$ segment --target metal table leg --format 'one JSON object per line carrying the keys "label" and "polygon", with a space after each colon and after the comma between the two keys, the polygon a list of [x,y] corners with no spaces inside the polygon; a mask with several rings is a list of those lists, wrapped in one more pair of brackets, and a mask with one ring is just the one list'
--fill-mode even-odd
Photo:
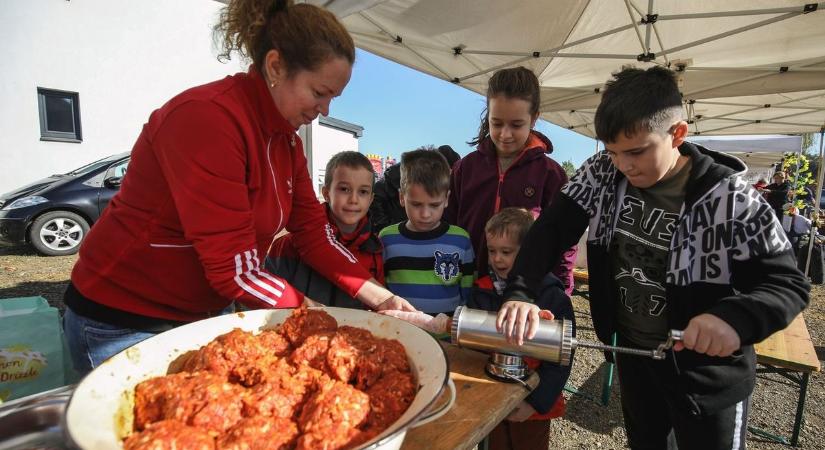
{"label": "metal table leg", "polygon": [[[615,364],[608,361],[605,375],[603,379],[602,394],[601,401],[604,406],[608,406],[610,398],[614,372]],[[617,335],[615,332],[612,337],[611,344],[615,346],[617,345]],[[613,356],[615,362],[615,352]]]}
{"label": "metal table leg", "polygon": [[791,445],[795,447],[797,446],[800,433],[803,425],[805,404],[810,373],[804,372],[801,377],[799,398],[798,403],[794,425],[793,433],[791,439]]}

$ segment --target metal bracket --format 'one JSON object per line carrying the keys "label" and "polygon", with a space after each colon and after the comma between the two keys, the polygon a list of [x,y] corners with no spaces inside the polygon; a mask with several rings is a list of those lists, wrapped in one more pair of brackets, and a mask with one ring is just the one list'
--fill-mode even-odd
{"label": "metal bracket", "polygon": [[646,52],[648,53],[644,53],[637,55],[637,61],[644,62],[648,62],[652,61],[656,59],[655,53],[651,52]]}
{"label": "metal bracket", "polygon": [[643,24],[653,24],[657,22],[658,18],[658,14],[648,14],[641,18],[640,23]]}
{"label": "metal bracket", "polygon": [[659,345],[652,355],[653,359],[661,360],[665,358],[665,352],[671,349],[676,342],[682,341],[683,335],[683,330],[670,330],[668,338],[665,342]]}

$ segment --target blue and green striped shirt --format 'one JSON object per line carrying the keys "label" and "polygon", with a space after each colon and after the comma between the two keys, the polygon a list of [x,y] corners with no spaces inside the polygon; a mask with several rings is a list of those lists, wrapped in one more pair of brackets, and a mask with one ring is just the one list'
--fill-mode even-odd
{"label": "blue and green striped shirt", "polygon": [[474,251],[468,233],[463,229],[443,222],[436,229],[426,232],[416,232],[408,229],[405,222],[383,228],[379,235],[384,247],[383,256],[385,276],[387,287],[393,293],[406,299],[417,309],[428,313],[453,312],[457,306],[467,304],[475,277]]}

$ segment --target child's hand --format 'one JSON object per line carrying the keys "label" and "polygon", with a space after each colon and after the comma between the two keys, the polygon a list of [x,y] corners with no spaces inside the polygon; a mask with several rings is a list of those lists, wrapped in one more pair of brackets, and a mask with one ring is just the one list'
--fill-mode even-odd
{"label": "child's hand", "polygon": [[497,331],[505,335],[508,342],[512,344],[523,345],[524,339],[533,339],[538,329],[539,322],[540,318],[552,320],[554,315],[549,311],[541,310],[535,305],[530,303],[518,301],[507,301],[501,308],[498,313],[496,323]]}
{"label": "child's hand", "polygon": [[726,322],[718,317],[711,314],[701,314],[691,319],[684,331],[681,342],[675,342],[674,351],[680,351],[685,348],[711,356],[727,357],[740,348],[741,344],[740,338],[736,331]]}
{"label": "child's hand", "polygon": [[530,404],[525,401],[521,401],[511,413],[507,416],[506,420],[513,422],[523,422],[537,412]]}
{"label": "child's hand", "polygon": [[408,311],[413,312],[417,311],[412,305],[403,298],[396,295],[393,296],[379,304],[375,308],[376,311],[394,310]]}
{"label": "child's hand", "polygon": [[435,317],[420,311],[411,312],[407,311],[389,310],[384,311],[380,311],[379,314],[395,317],[410,323],[431,333],[436,334],[441,334],[449,332],[448,326],[449,318],[444,314],[439,314]]}

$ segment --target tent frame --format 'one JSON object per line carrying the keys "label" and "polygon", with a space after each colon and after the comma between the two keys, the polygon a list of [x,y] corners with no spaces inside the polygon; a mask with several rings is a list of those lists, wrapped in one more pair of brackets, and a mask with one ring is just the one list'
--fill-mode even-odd
{"label": "tent frame", "polygon": [[[674,59],[679,52],[809,14],[824,14],[825,1],[770,8],[747,8],[708,12],[657,14],[656,7],[665,3],[660,0],[619,0],[627,14],[627,22],[603,31],[595,29],[583,37],[548,48],[533,50],[503,50],[429,41],[424,37],[406,36],[403,22],[393,25],[380,15],[382,11],[373,7],[384,2],[375,0],[306,0],[344,10],[363,25],[357,30],[351,30],[358,46],[369,50],[371,41],[392,58],[442,79],[481,93],[485,77],[498,70],[541,59],[538,71],[546,69],[557,58],[611,60],[648,63],[669,67],[682,75],[690,74],[715,73],[727,77],[708,85],[701,83],[692,90],[688,87],[683,94],[692,134],[774,134],[783,129],[796,133],[816,132],[823,126],[817,113],[825,112],[825,105],[818,100],[825,98],[825,86],[810,89],[810,94],[794,99],[779,98],[762,104],[741,104],[742,108],[711,115],[693,114],[699,107],[726,108],[737,104],[724,105],[715,93],[744,83],[759,84],[762,79],[768,78],[767,83],[776,83],[775,77],[791,73],[800,76],[825,73],[825,58],[796,62],[762,64],[751,67],[720,67],[718,63],[707,66],[694,66],[691,59]],[[575,87],[542,85],[542,90],[552,92],[554,98],[544,98],[540,105],[541,117],[563,127],[591,137],[595,135],[592,112],[603,85],[599,83]],[[667,47],[661,37],[662,23],[738,17],[753,18],[757,22],[732,24],[730,28],[687,42]],[[639,51],[601,52],[574,51],[576,46],[628,31],[632,29]],[[453,67],[441,56],[452,55],[462,68]],[[474,56],[494,58],[489,67]],[[812,120],[793,121],[796,116],[815,115]],[[387,44],[397,45],[400,51],[394,52]],[[780,94],[769,89],[761,95]],[[584,102],[591,107],[570,107]],[[360,2],[363,6],[353,9],[352,5]],[[743,116],[749,113],[758,114],[753,117]],[[467,69],[466,73],[455,73]]]}

